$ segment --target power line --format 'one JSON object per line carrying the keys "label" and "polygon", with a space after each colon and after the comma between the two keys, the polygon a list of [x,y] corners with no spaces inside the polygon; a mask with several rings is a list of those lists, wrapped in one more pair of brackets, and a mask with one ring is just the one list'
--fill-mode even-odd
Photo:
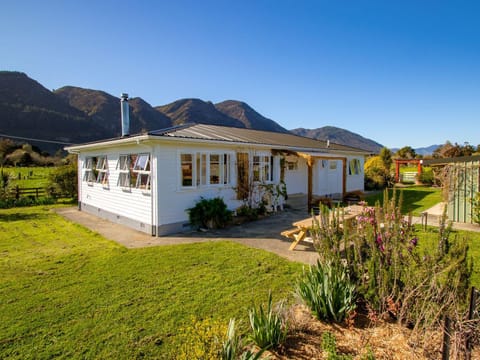
{"label": "power line", "polygon": [[39,139],[24,137],[15,136],[4,134],[0,134],[0,137],[4,137],[8,138],[33,141],[48,143],[51,143],[65,145],[72,145],[73,143],[62,142],[58,141],[47,140]]}

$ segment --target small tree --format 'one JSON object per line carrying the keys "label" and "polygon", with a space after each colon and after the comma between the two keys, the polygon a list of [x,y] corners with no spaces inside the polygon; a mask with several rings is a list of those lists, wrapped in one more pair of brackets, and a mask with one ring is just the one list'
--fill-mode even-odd
{"label": "small tree", "polygon": [[55,170],[50,173],[49,178],[49,183],[47,189],[50,196],[54,197],[63,196],[76,199],[77,198],[78,190],[77,169],[76,162],[72,162],[65,165],[57,167]]}

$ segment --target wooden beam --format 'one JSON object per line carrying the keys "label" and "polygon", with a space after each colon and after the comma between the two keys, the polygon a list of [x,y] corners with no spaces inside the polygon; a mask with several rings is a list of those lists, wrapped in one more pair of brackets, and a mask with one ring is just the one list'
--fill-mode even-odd
{"label": "wooden beam", "polygon": [[311,209],[311,205],[313,196],[313,179],[312,181],[313,173],[312,169],[313,163],[312,158],[311,157],[307,158],[307,179],[308,177],[307,184],[307,209],[310,214]]}

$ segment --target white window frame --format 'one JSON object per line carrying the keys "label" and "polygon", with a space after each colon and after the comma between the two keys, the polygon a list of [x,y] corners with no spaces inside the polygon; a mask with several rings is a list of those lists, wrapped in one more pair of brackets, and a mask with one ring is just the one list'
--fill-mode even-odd
{"label": "white window frame", "polygon": [[[180,187],[183,189],[188,189],[195,188],[196,186],[196,178],[197,180],[196,171],[196,154],[191,152],[180,152],[179,155],[179,169]],[[182,158],[184,155],[187,156],[191,156],[191,161],[189,162],[191,165],[191,181],[190,185],[185,185],[184,180],[184,162]]]}
{"label": "white window frame", "polygon": [[[225,187],[231,185],[232,154],[229,152],[204,152],[179,152],[179,185],[181,189],[187,189],[203,187]],[[191,162],[192,170],[192,185],[185,185],[184,180],[184,171],[183,167],[187,164],[182,158],[184,155],[188,155],[192,158]],[[214,166],[217,167],[218,174],[214,174]],[[212,181],[214,176],[218,177],[217,181]],[[218,160],[213,161],[216,156]]]}
{"label": "white window frame", "polygon": [[297,171],[298,169],[298,161],[286,161],[286,169],[289,171]]}
{"label": "white window frame", "polygon": [[[132,170],[133,173],[136,173],[136,182],[135,187],[144,190],[150,190],[151,184],[151,158],[149,153],[141,153],[137,155]],[[142,163],[141,160],[145,160]]]}
{"label": "white window frame", "polygon": [[97,157],[91,156],[85,158],[83,165],[84,172],[83,177],[83,181],[88,183],[92,183],[96,182],[95,168],[96,158]]}
{"label": "white window frame", "polygon": [[[252,173],[253,181],[257,183],[271,183],[273,180],[273,156],[269,154],[254,154],[252,161]],[[256,167],[258,168],[256,171]]]}
{"label": "white window frame", "polygon": [[130,170],[131,156],[127,154],[121,154],[119,157],[116,168],[118,170],[119,174],[117,185],[122,188],[129,188],[131,187],[130,178]]}
{"label": "white window frame", "polygon": [[101,156],[98,156],[97,159],[95,169],[97,173],[96,182],[104,185],[108,185],[108,163],[106,154]]}
{"label": "white window frame", "polygon": [[[133,153],[131,154],[120,154],[116,168],[119,173],[117,184],[120,187],[126,189],[136,188],[145,191],[151,190],[151,153]],[[139,162],[144,159],[146,161]]]}
{"label": "white window frame", "polygon": [[353,176],[362,174],[362,169],[360,160],[358,158],[354,158],[349,161],[349,175],[351,175]]}

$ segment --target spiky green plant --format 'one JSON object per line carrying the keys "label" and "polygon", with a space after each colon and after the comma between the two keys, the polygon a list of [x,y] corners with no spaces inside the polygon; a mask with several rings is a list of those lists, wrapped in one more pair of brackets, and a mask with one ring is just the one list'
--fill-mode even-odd
{"label": "spiky green plant", "polygon": [[321,320],[339,322],[343,321],[356,307],[355,300],[355,286],[350,280],[347,271],[343,265],[329,261],[322,263],[319,260],[315,266],[310,266],[308,270],[303,272],[303,276],[299,280],[296,286],[296,292],[310,308],[316,317]]}
{"label": "spiky green plant", "polygon": [[256,345],[263,349],[276,348],[283,344],[286,338],[288,329],[286,321],[283,315],[283,310],[284,306],[283,302],[278,304],[277,309],[274,309],[273,304],[272,295],[270,291],[266,309],[265,310],[261,304],[258,309],[254,307],[249,311],[249,319],[252,332],[251,339]]}

